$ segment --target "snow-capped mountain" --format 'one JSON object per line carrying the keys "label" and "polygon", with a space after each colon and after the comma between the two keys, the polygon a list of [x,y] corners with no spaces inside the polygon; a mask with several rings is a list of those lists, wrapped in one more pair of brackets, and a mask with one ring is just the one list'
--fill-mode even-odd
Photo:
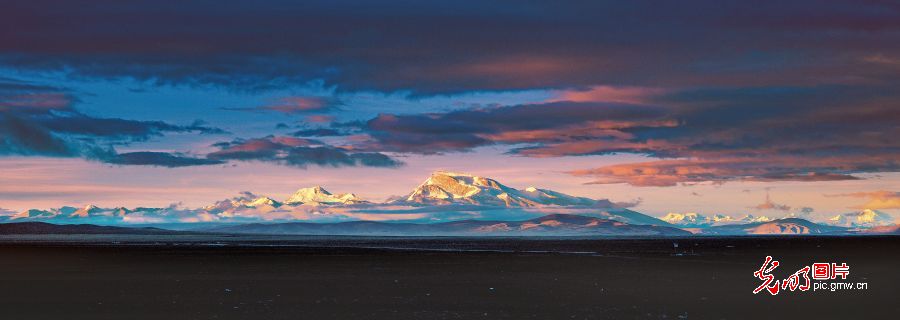
{"label": "snow-capped mountain", "polygon": [[773,219],[766,216],[755,216],[751,214],[748,214],[743,217],[739,219],[736,220],[737,223],[751,223],[764,222],[773,221]]}
{"label": "snow-capped mountain", "polygon": [[88,217],[94,215],[101,214],[104,210],[94,205],[90,204],[78,209],[74,212],[67,214],[71,217]]}
{"label": "snow-capped mountain", "polygon": [[241,195],[233,198],[220,201],[206,207],[202,208],[209,213],[215,214],[226,213],[231,213],[245,209],[254,209],[266,212],[274,210],[281,206],[281,203],[265,196],[258,196],[249,192],[243,192]]}
{"label": "snow-capped mountain", "polygon": [[10,220],[23,219],[27,219],[48,218],[52,218],[58,215],[58,212],[47,210],[33,209],[29,209],[10,216]]}
{"label": "snow-capped mountain", "polygon": [[332,194],[321,186],[314,186],[316,187],[303,188],[296,191],[292,196],[287,199],[284,203],[288,205],[325,205],[356,204],[367,203],[353,193]]}
{"label": "snow-capped mountain", "polygon": [[660,219],[674,225],[693,228],[700,228],[719,225],[737,224],[741,224],[772,221],[772,219],[766,216],[754,216],[749,214],[741,218],[737,219],[725,214],[715,214],[711,216],[707,216],[697,213],[669,213]]}
{"label": "snow-capped mountain", "polygon": [[732,216],[721,214],[715,214],[709,219],[711,220],[713,224],[725,224],[734,223],[736,220],[731,217]]}
{"label": "snow-capped mountain", "polygon": [[102,222],[106,223],[115,222],[122,222],[126,221],[130,218],[152,214],[158,215],[167,213],[167,208],[151,208],[139,207],[132,209],[122,207],[110,208],[103,208],[93,205],[88,205],[79,208],[68,206],[47,210],[33,209],[26,210],[13,215],[9,216],[7,220],[14,221],[33,221],[56,220],[60,222],[75,223],[83,223],[87,222],[91,223]]}
{"label": "snow-capped mountain", "polygon": [[599,201],[587,198],[572,196],[549,190],[532,187],[520,190],[506,186],[493,179],[467,174],[442,171],[437,171],[407,195],[392,202],[395,203],[425,205],[470,204],[477,205],[509,207],[533,207],[550,205],[565,206],[579,205],[584,206],[596,205]]}
{"label": "snow-capped mountain", "polygon": [[300,189],[283,202],[249,192],[242,192],[237,196],[197,208],[187,208],[177,205],[161,208],[102,208],[90,205],[79,208],[69,206],[47,210],[29,210],[12,215],[6,215],[1,218],[10,221],[52,221],[62,223],[128,224],[133,223],[168,223],[286,221],[308,221],[325,222],[358,220],[438,222],[469,219],[488,220],[519,221],[551,214],[577,214],[637,225],[673,226],[668,223],[653,217],[615,205],[607,200],[598,200],[568,195],[550,190],[531,187],[521,190],[506,186],[492,179],[467,174],[444,172],[435,172],[411,193],[403,198],[383,203],[374,203],[363,200],[351,193],[333,194],[320,186]]}
{"label": "snow-capped mountain", "polygon": [[865,209],[861,211],[841,214],[829,219],[828,224],[836,226],[859,228],[868,228],[880,226],[887,226],[895,223],[895,219],[890,215],[880,211],[868,209]]}
{"label": "snow-capped mountain", "polygon": [[712,224],[711,219],[703,215],[696,213],[668,213],[667,215],[660,219],[674,225],[688,227],[703,227],[708,226]]}

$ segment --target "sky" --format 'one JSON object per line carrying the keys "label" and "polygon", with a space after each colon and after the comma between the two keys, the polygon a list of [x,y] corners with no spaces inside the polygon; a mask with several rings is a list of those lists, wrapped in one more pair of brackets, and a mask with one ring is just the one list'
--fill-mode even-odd
{"label": "sky", "polygon": [[435,170],[461,171],[490,177],[515,188],[537,186],[575,195],[636,204],[632,209],[660,217],[669,211],[784,216],[800,211],[825,216],[867,208],[900,215],[900,13],[900,4],[889,1],[702,1],[680,2],[636,1],[452,1],[232,1],[103,1],[91,7],[65,0],[3,3],[0,12],[0,210],[11,211],[67,205],[134,206],[202,206],[247,191],[282,199],[301,187],[321,185],[333,192],[352,192],[376,201],[407,193]]}

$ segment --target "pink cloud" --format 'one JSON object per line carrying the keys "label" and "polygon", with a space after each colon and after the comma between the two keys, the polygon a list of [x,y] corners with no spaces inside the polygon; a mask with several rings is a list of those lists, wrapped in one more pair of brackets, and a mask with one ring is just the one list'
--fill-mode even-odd
{"label": "pink cloud", "polygon": [[551,101],[599,102],[614,102],[640,104],[649,103],[653,97],[670,92],[670,90],[661,88],[645,87],[613,86],[595,86],[585,90],[561,90],[554,92],[555,96]]}
{"label": "pink cloud", "polygon": [[865,161],[835,157],[831,158],[812,159],[771,154],[765,157],[744,157],[724,155],[714,159],[689,159],[663,160],[612,165],[591,169],[569,171],[570,174],[577,176],[588,176],[597,178],[589,184],[607,184],[624,183],[636,186],[655,186],[659,187],[706,182],[714,182],[719,183],[738,180],[761,181],[826,181],[857,180],[858,178],[847,173],[878,163],[878,158]]}
{"label": "pink cloud", "polygon": [[66,109],[70,107],[74,99],[68,94],[56,92],[48,92],[44,93],[33,93],[5,96],[0,96],[0,110],[19,108],[44,109],[50,110],[53,109]]}
{"label": "pink cloud", "polygon": [[833,197],[846,197],[863,198],[868,200],[867,202],[861,205],[852,207],[858,209],[900,209],[900,192],[881,190],[876,191],[848,193],[843,194],[827,195]]}
{"label": "pink cloud", "polygon": [[305,117],[305,118],[307,122],[318,123],[327,123],[331,122],[335,119],[333,116],[323,115],[312,115]]}
{"label": "pink cloud", "polygon": [[279,100],[277,103],[262,107],[265,109],[285,113],[295,113],[313,111],[320,111],[329,108],[331,105],[329,99],[320,97],[287,97]]}
{"label": "pink cloud", "polygon": [[302,96],[292,96],[278,99],[269,104],[253,107],[222,108],[226,110],[247,111],[257,112],[264,111],[270,111],[288,114],[310,113],[317,112],[326,112],[336,107],[339,103],[336,99],[328,97]]}

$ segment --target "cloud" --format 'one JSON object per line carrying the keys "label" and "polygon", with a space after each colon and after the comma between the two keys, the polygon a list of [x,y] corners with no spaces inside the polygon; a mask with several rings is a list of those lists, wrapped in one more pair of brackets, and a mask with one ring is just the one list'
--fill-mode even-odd
{"label": "cloud", "polygon": [[51,110],[62,110],[70,108],[77,100],[73,95],[63,88],[32,83],[15,79],[0,77],[0,112],[35,113],[45,113]]}
{"label": "cloud", "polygon": [[618,86],[601,85],[591,87],[586,89],[562,90],[557,90],[553,93],[557,96],[553,98],[549,101],[597,102],[598,101],[635,104],[646,104],[651,103],[652,99],[671,91],[671,89],[646,87]]}
{"label": "cloud", "polygon": [[348,134],[335,129],[327,128],[315,128],[313,129],[305,129],[296,131],[290,134],[299,137],[314,137],[337,136],[342,136]]}
{"label": "cloud", "polygon": [[208,154],[206,158],[220,161],[229,160],[270,162],[285,165],[304,168],[311,165],[339,167],[346,166],[393,167],[402,166],[401,162],[381,153],[373,152],[355,152],[328,145],[316,140],[304,139],[292,137],[274,136],[268,136],[263,138],[247,139],[240,139],[228,142],[223,142],[215,144],[220,150]]}
{"label": "cloud", "polygon": [[751,209],[760,210],[771,210],[788,211],[792,208],[790,206],[782,204],[778,204],[773,202],[769,200],[765,202],[749,208]]}
{"label": "cloud", "polygon": [[669,3],[586,1],[535,1],[528,4],[463,0],[454,3],[408,2],[357,3],[352,6],[338,5],[331,1],[309,1],[261,7],[241,2],[217,3],[214,11],[202,2],[160,9],[158,1],[142,0],[109,4],[100,9],[83,8],[69,1],[37,0],[6,5],[0,19],[25,32],[0,32],[0,43],[16,45],[0,48],[1,63],[14,68],[34,70],[71,70],[79,75],[97,77],[131,77],[164,83],[215,84],[236,88],[262,88],[318,80],[348,90],[408,91],[428,94],[488,90],[509,90],[543,88],[582,88],[599,85],[662,86],[748,86],[766,84],[813,84],[842,81],[869,81],[891,76],[882,65],[865,60],[894,61],[899,50],[884,43],[897,43],[898,11],[889,2],[816,1],[756,3],[708,1]]}
{"label": "cloud", "polygon": [[[6,5],[0,19],[26,32],[0,32],[0,43],[16,45],[0,47],[0,67],[29,72],[59,71],[75,77],[128,78],[163,84],[213,85],[242,91],[314,84],[337,91],[401,92],[410,96],[537,89],[552,96],[544,103],[418,114],[403,109],[359,123],[334,124],[330,129],[351,131],[346,148],[320,145],[277,148],[276,155],[239,152],[223,156],[259,158],[286,164],[293,149],[297,164],[310,157],[337,157],[363,152],[375,155],[387,152],[428,154],[469,151],[482,146],[506,146],[511,154],[536,158],[630,153],[656,157],[660,161],[572,171],[602,183],[666,186],[684,183],[739,181],[831,181],[857,179],[859,173],[900,171],[898,71],[899,48],[884,43],[900,43],[900,11],[885,2],[843,1],[787,3],[753,3],[710,1],[668,3],[578,1],[565,3],[542,1],[514,5],[463,0],[449,5],[426,2],[362,4],[336,7],[330,0],[262,7],[244,3],[217,4],[215,13],[202,4],[160,8],[156,1],[140,0],[105,5],[102,12],[65,1],[37,0]],[[103,158],[114,152],[108,143],[124,143],[171,132],[205,132],[201,128],[156,122],[96,118],[73,111],[74,98],[68,91],[19,82],[0,95],[1,153]],[[295,96],[242,110],[303,114],[329,112],[335,103],[326,98]],[[334,119],[315,114],[305,120],[323,123]],[[321,163],[362,163],[362,159],[344,159]],[[297,136],[324,136],[312,131]]]}
{"label": "cloud", "polygon": [[365,134],[353,146],[363,150],[429,154],[434,153],[468,151],[479,146],[496,145],[512,146],[510,153],[530,157],[551,157],[629,153],[651,156],[660,160],[569,171],[572,175],[596,177],[595,184],[625,183],[637,186],[672,186],[682,183],[745,181],[786,181],[817,182],[861,179],[857,173],[900,171],[900,146],[894,136],[900,135],[896,122],[900,120],[900,114],[892,105],[900,101],[900,97],[887,87],[829,86],[825,87],[784,87],[691,89],[668,91],[650,98],[655,105],[640,105],[604,102],[561,102],[458,110],[444,113],[412,114],[382,114],[362,124],[345,124]]}
{"label": "cloud", "polygon": [[886,86],[876,87],[840,86],[836,87],[767,87],[761,88],[684,90],[670,93],[653,101],[671,108],[671,119],[678,123],[672,126],[636,126],[622,130],[631,135],[612,141],[589,139],[549,142],[518,150],[520,154],[532,156],[554,156],[600,154],[623,152],[643,154],[665,159],[656,161],[626,164],[571,171],[576,175],[597,177],[596,183],[626,183],[642,186],[670,186],[678,183],[719,182],[738,180],[767,181],[834,181],[858,179],[855,173],[900,171],[900,144],[892,136],[900,135],[900,130],[894,123],[900,120],[900,114],[893,106],[900,101],[900,97]]}
{"label": "cloud", "polygon": [[334,116],[324,115],[310,115],[305,117],[306,122],[317,123],[326,123],[331,122],[335,119]]}
{"label": "cloud", "polygon": [[871,159],[865,161],[843,158],[831,158],[811,160],[800,157],[774,155],[768,158],[731,158],[727,157],[713,160],[693,159],[662,160],[612,165],[597,168],[574,170],[568,173],[577,176],[588,176],[598,178],[589,184],[609,184],[624,183],[636,186],[648,186],[662,187],[705,182],[721,183],[731,181],[823,181],[856,180],[860,178],[849,174],[858,171],[864,171],[882,164],[881,159]]}
{"label": "cloud", "polygon": [[627,201],[613,202],[611,203],[613,208],[631,208],[636,207],[642,203],[643,203],[643,199],[642,198],[638,198],[631,201]]}
{"label": "cloud", "polygon": [[[704,88],[655,91],[642,99],[653,104],[633,104],[599,101],[558,101],[545,103],[456,110],[443,113],[408,114],[382,114],[364,123],[342,124],[364,134],[353,142],[353,146],[361,150],[427,154],[468,151],[478,147],[492,145],[510,146],[510,154],[532,157],[558,157],[626,153],[646,155],[661,160],[570,171],[574,175],[598,177],[593,183],[626,183],[638,186],[672,186],[681,183],[744,181],[797,181],[816,182],[860,179],[858,173],[900,171],[900,142],[893,136],[900,136],[900,114],[893,106],[900,102],[900,96],[888,86],[825,86],[817,87]],[[589,95],[586,100],[609,98],[602,94],[597,97]]]}
{"label": "cloud", "polygon": [[169,166],[211,164],[211,162],[193,161],[181,156],[150,152],[140,152],[128,154],[117,154],[113,146],[119,144],[126,144],[171,132],[194,132],[204,134],[225,133],[220,129],[208,127],[199,122],[184,126],[171,124],[160,121],[143,121],[114,118],[100,118],[87,115],[77,110],[73,106],[77,99],[62,88],[37,85],[10,79],[0,79],[0,156],[9,155],[66,157],[76,157],[117,164],[151,164],[158,160],[158,165]]}
{"label": "cloud", "polygon": [[242,160],[275,159],[285,149],[308,146],[321,145],[321,142],[314,140],[289,137],[280,137],[270,136],[270,137],[242,140],[240,139],[229,142],[221,142],[213,145],[221,148],[221,150],[208,154],[210,158]]}
{"label": "cloud", "polygon": [[460,110],[444,113],[399,115],[382,114],[364,123],[364,131],[374,140],[369,144],[360,147],[381,150],[427,154],[451,151],[465,151],[477,147],[496,143],[511,144],[528,142],[559,141],[581,137],[594,137],[600,139],[627,136],[620,128],[631,126],[638,122],[649,125],[666,114],[664,109],[652,106],[608,103],[555,102],[555,103],[508,106],[502,107]]}
{"label": "cloud", "polygon": [[860,192],[841,194],[825,195],[831,197],[850,197],[867,199],[867,202],[861,205],[852,207],[858,209],[871,209],[875,210],[886,209],[900,209],[900,192],[889,191],[885,190],[877,190],[879,191]]}
{"label": "cloud", "polygon": [[286,114],[298,114],[319,112],[319,113],[332,111],[341,104],[337,99],[328,97],[315,97],[293,96],[279,99],[273,103],[249,108],[222,108],[226,110],[247,111],[258,111],[256,112],[267,111],[276,112]]}
{"label": "cloud", "polygon": [[104,160],[107,163],[121,165],[142,165],[166,167],[172,168],[179,167],[205,165],[222,164],[226,162],[213,159],[204,159],[185,156],[179,154],[175,154],[162,152],[145,152],[135,152],[121,153]]}
{"label": "cloud", "polygon": [[759,210],[769,210],[790,211],[791,207],[787,205],[781,204],[776,203],[771,200],[769,193],[770,188],[766,188],[766,198],[764,202],[760,204],[753,206],[749,207],[750,209]]}

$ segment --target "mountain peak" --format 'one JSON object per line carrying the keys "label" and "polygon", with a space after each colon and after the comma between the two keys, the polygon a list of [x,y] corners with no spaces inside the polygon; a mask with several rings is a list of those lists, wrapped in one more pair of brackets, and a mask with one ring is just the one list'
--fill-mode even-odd
{"label": "mountain peak", "polygon": [[88,204],[70,214],[70,216],[76,217],[87,217],[93,214],[101,211],[104,210],[92,204]]}
{"label": "mountain peak", "polygon": [[693,212],[681,213],[670,212],[660,219],[672,224],[690,227],[698,227],[707,226],[712,224],[711,219],[710,219],[704,215]]}
{"label": "mountain peak", "polygon": [[229,213],[250,208],[260,209],[270,211],[275,209],[281,206],[281,203],[265,196],[259,196],[250,192],[241,192],[240,195],[232,198],[219,201],[203,208],[204,210],[215,213]]}
{"label": "mountain peak", "polygon": [[265,196],[262,196],[245,203],[247,206],[256,207],[267,205],[276,207],[280,205],[280,203],[276,201],[275,200]]}
{"label": "mountain peak", "polygon": [[593,205],[598,202],[592,199],[570,196],[558,192],[530,187],[524,190],[520,190],[506,186],[493,179],[470,174],[446,171],[435,171],[421,184],[410,193],[395,202],[423,205],[469,204],[508,207],[530,207],[546,205]]}
{"label": "mountain peak", "polygon": [[880,211],[871,209],[864,209],[860,211],[841,214],[833,217],[827,222],[832,225],[847,227],[867,227],[865,228],[880,226],[887,226],[895,223],[894,218],[890,215]]}
{"label": "mountain peak", "polygon": [[365,202],[354,194],[350,193],[338,194],[333,194],[321,186],[310,187],[298,189],[292,196],[285,201],[285,204],[294,205],[299,205],[303,204],[310,205],[321,205],[344,204],[352,204]]}

